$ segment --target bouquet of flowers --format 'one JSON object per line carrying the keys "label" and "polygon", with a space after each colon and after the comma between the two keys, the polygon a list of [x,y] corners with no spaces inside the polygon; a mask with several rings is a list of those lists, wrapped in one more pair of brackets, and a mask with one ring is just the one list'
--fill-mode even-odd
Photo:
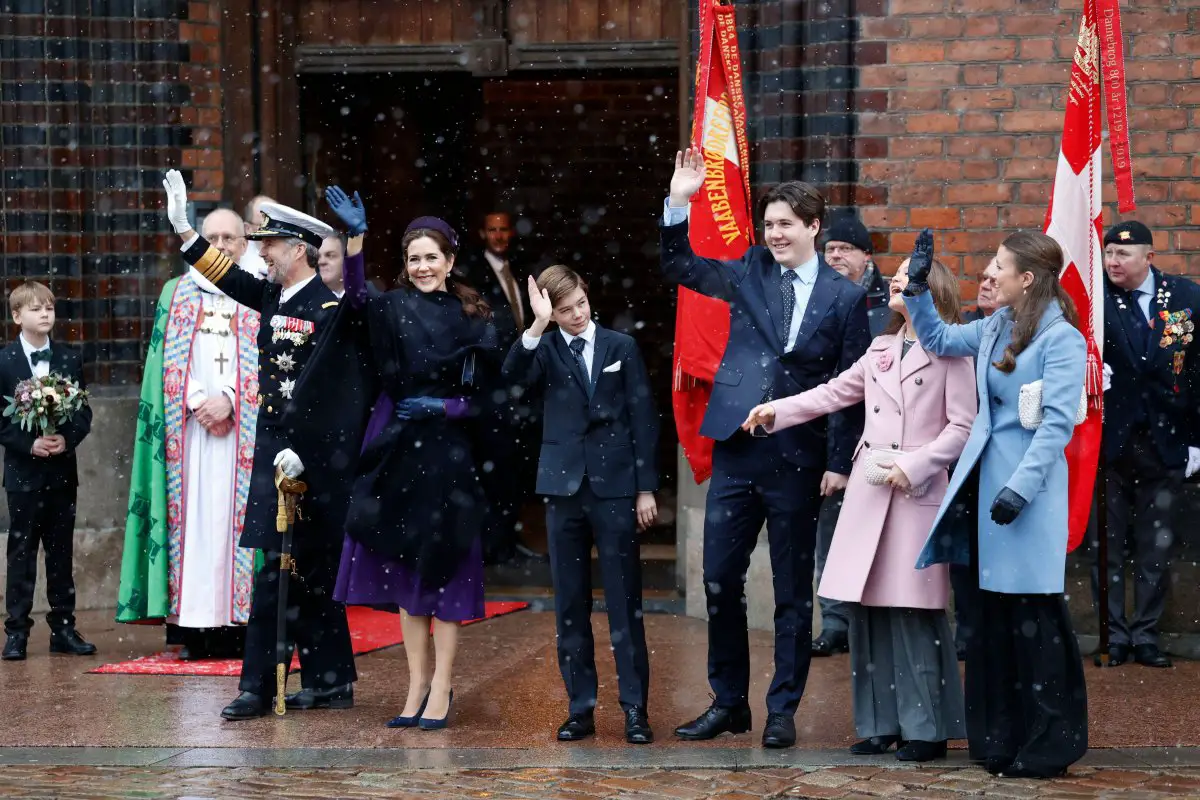
{"label": "bouquet of flowers", "polygon": [[3,412],[3,416],[12,419],[18,423],[21,429],[42,436],[53,436],[60,427],[68,422],[74,414],[88,404],[88,393],[74,381],[52,372],[44,377],[33,377],[17,383],[13,396],[5,396],[8,405]]}

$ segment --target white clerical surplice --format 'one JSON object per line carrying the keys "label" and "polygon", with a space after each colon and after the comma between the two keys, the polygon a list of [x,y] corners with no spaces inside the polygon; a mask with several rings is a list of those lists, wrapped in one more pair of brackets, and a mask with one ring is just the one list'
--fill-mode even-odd
{"label": "white clerical surplice", "polygon": [[183,564],[178,624],[191,629],[231,625],[233,559],[235,543],[231,537],[238,433],[234,424],[227,424],[221,436],[209,432],[193,415],[208,399],[225,396],[237,413],[237,338],[233,330],[237,304],[192,269],[190,273],[201,289],[202,306],[192,346],[186,396],[187,409],[183,490],[185,509]]}

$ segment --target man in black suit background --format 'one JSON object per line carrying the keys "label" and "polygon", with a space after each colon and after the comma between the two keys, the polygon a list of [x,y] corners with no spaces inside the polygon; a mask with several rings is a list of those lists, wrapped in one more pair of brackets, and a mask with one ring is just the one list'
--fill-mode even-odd
{"label": "man in black suit background", "polygon": [[[541,560],[546,558],[521,541],[520,511],[532,491],[535,462],[534,447],[538,414],[512,391],[499,372],[482,365],[477,372],[480,389],[479,438],[487,457],[480,470],[481,481],[492,510],[484,536],[486,561],[502,563],[517,557]],[[534,318],[525,284],[528,277],[536,277],[515,247],[512,216],[506,211],[493,210],[484,215],[478,235],[483,248],[466,252],[456,267],[466,282],[481,293],[490,305],[502,352],[506,352]]]}
{"label": "man in black suit background", "polygon": [[[6,587],[6,640],[2,660],[25,660],[36,577],[36,563],[39,541],[45,552],[51,653],[92,655],[96,648],[82,639],[75,629],[75,590],[73,580],[73,541],[78,481],[76,449],[90,431],[92,409],[85,405],[55,434],[41,437],[22,429],[16,419],[0,415],[0,442],[5,448],[4,479],[11,521],[7,549],[8,567]],[[0,396],[12,397],[19,382],[53,373],[74,381],[85,390],[81,353],[49,338],[55,322],[54,295],[44,283],[28,282],[12,291],[9,301],[14,322],[22,328],[19,337],[0,352]]]}
{"label": "man in black suit background", "polygon": [[[649,668],[642,615],[641,568],[637,532],[651,526],[656,516],[658,418],[648,374],[635,341],[627,335],[599,327],[591,319],[586,282],[566,266],[551,266],[527,285],[536,312],[528,331],[511,347],[503,372],[512,383],[540,392],[545,416],[536,492],[547,497],[547,512],[558,637],[558,660],[569,698],[569,717],[558,730],[558,740],[577,741],[593,734],[597,687],[591,620],[591,551],[594,541],[599,557],[628,743],[649,744],[653,738],[647,715]],[[559,331],[544,333],[552,318]]]}
{"label": "man in black suit background", "polygon": [[[1142,223],[1130,220],[1112,227],[1104,237],[1104,333],[1105,413],[1103,437],[1107,507],[1109,664],[1116,667],[1132,658],[1144,666],[1169,668],[1171,661],[1158,647],[1158,624],[1169,586],[1169,560],[1174,538],[1172,508],[1184,480],[1200,468],[1200,427],[1196,405],[1200,398],[1200,359],[1192,314],[1200,310],[1200,287],[1183,277],[1165,274],[1154,267],[1152,232]],[[1125,613],[1125,564],[1128,551],[1134,585],[1134,608],[1131,617]],[[1099,581],[1098,567],[1093,570],[1093,586]]]}

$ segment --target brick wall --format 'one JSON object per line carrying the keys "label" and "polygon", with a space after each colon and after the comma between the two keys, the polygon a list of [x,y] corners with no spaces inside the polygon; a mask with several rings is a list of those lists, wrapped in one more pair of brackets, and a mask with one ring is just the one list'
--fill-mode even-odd
{"label": "brick wall", "polygon": [[[820,184],[835,207],[855,206],[876,237],[880,262],[887,272],[909,251],[916,231],[927,225],[937,230],[939,254],[964,274],[963,297],[974,298],[973,277],[1008,231],[1042,225],[1056,163],[1069,67],[1078,31],[1081,0],[824,0],[819,3],[776,1],[737,4],[753,142],[753,179],[756,189],[794,177]],[[1123,3],[1131,128],[1139,218],[1156,230],[1157,265],[1167,270],[1200,277],[1200,43],[1200,0],[1162,0],[1137,7]],[[1118,219],[1106,152],[1105,224]]]}
{"label": "brick wall", "polygon": [[[179,262],[170,256],[176,246],[161,214],[163,169],[179,164],[203,190],[196,200],[216,200],[222,191],[219,164],[219,95],[214,92],[220,53],[214,12],[209,3],[175,0],[0,0],[0,234],[3,244],[0,267],[6,290],[27,279],[47,281],[60,299],[58,337],[83,347],[90,381],[109,384],[137,383],[158,290]],[[10,324],[3,332],[6,340],[17,332]]]}
{"label": "brick wall", "polygon": [[[859,92],[879,97],[880,108],[858,113],[858,139],[878,141],[881,152],[859,161],[860,186],[886,191],[887,203],[862,209],[863,218],[887,246],[881,261],[890,267],[911,247],[914,232],[925,226],[936,228],[939,254],[972,278],[1007,233],[1019,228],[1040,229],[1048,202],[1059,147],[1067,81],[1080,21],[1080,0],[889,0],[879,12],[859,18],[861,40],[886,48],[886,63],[858,65]],[[1130,122],[1139,210],[1133,215],[1156,230],[1157,266],[1172,272],[1200,275],[1200,135],[1200,1],[1161,0],[1138,8],[1123,3]],[[1105,225],[1116,222],[1115,191],[1105,142]],[[974,284],[967,284],[963,296],[974,296]]]}

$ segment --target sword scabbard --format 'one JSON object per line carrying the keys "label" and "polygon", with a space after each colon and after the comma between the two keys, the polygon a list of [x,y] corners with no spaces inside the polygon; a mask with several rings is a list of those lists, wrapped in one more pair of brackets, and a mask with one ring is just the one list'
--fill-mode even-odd
{"label": "sword scabbard", "polygon": [[278,716],[283,716],[286,712],[285,696],[287,676],[287,665],[280,663],[276,667],[276,700],[274,712]]}

